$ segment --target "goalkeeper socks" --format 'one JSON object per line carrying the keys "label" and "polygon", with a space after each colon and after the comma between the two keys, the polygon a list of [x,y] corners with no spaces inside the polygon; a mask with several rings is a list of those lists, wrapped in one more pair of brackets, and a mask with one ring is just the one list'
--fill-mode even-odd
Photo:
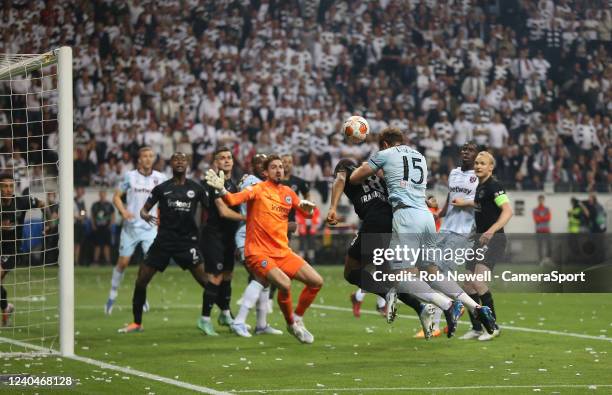
{"label": "goalkeeper socks", "polygon": [[118,293],[118,289],[122,281],[124,276],[124,272],[119,272],[115,266],[112,273],[111,288],[109,298],[113,300],[117,297]]}
{"label": "goalkeeper socks", "polygon": [[229,310],[230,306],[231,296],[231,279],[229,280],[223,280],[219,286],[218,295],[217,293],[216,303],[222,311]]}
{"label": "goalkeeper socks", "polygon": [[488,291],[484,294],[480,296],[481,301],[483,306],[486,306],[490,308],[492,312],[494,318],[497,319],[495,311],[493,299],[492,295],[490,291]]}
{"label": "goalkeeper socks", "polygon": [[133,310],[134,322],[140,325],[142,322],[143,305],[145,304],[146,298],[146,286],[144,287],[136,285],[134,290],[133,299],[132,304],[133,302]]}
{"label": "goalkeeper socks", "polygon": [[0,286],[0,308],[3,312],[8,306],[7,295],[7,293],[6,289],[2,286]]}
{"label": "goalkeeper socks", "polygon": [[317,294],[320,290],[320,288],[316,288],[305,286],[302,291],[299,298],[297,306],[295,310],[295,314],[299,316],[303,316],[305,312],[314,300]]}
{"label": "goalkeeper socks", "polygon": [[355,297],[356,301],[360,302],[364,302],[363,301],[365,297],[365,292],[363,292],[361,288],[360,289],[359,287],[355,293]]}
{"label": "goalkeeper socks", "polygon": [[281,311],[282,312],[286,322],[288,325],[292,325],[294,323],[293,314],[292,300],[290,291],[278,290],[277,300]]}
{"label": "goalkeeper socks", "polygon": [[[234,323],[245,323],[249,311],[258,301],[262,297],[260,296],[263,289],[263,285],[256,281],[252,280],[244,291],[242,297],[242,302],[239,310],[234,320]],[[268,296],[266,293],[266,299]],[[266,303],[267,305],[267,298]]]}
{"label": "goalkeeper socks", "polygon": [[210,317],[212,309],[217,299],[218,294],[220,286],[209,282],[204,286],[203,297],[202,312],[202,316],[206,317]]}
{"label": "goalkeeper socks", "polygon": [[[472,323],[472,329],[476,331],[482,331],[482,325],[481,323],[474,312],[470,310],[468,310],[469,315],[471,323]],[[477,303],[480,303],[480,296],[476,293],[473,294],[467,295]]]}
{"label": "goalkeeper socks", "polygon": [[421,304],[420,300],[409,294],[405,293],[399,293],[398,295],[398,299],[408,306],[414,309],[417,315],[419,315],[421,311]]}
{"label": "goalkeeper socks", "polygon": [[257,302],[256,323],[256,327],[262,329],[267,327],[267,316],[269,312],[268,309],[269,294],[270,290],[268,286],[260,292],[259,298]]}

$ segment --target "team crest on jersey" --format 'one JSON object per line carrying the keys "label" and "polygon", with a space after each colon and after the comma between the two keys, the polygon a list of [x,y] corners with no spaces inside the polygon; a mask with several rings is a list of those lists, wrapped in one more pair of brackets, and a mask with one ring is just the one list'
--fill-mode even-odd
{"label": "team crest on jersey", "polygon": [[191,198],[195,197],[195,192],[193,190],[189,190],[189,192],[188,190],[186,194],[187,196],[187,197]]}
{"label": "team crest on jersey", "polygon": [[261,267],[264,268],[266,267],[268,262],[266,261],[268,260],[263,260],[261,263]]}
{"label": "team crest on jersey", "polygon": [[292,202],[292,200],[290,196],[286,196],[285,199],[286,203],[291,204]]}
{"label": "team crest on jersey", "polygon": [[469,180],[471,182],[469,183],[474,183],[477,179],[477,177],[475,176],[471,176]]}

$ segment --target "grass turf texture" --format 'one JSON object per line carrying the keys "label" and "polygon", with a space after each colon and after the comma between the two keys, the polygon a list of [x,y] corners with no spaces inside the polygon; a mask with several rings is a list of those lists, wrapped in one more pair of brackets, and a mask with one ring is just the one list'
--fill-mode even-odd
{"label": "grass turf texture", "polygon": [[[333,393],[342,388],[347,393],[371,392],[404,393],[411,388],[420,388],[410,393],[446,393],[445,387],[485,386],[509,386],[504,388],[470,389],[462,393],[496,392],[503,393],[527,393],[539,389],[544,393],[611,393],[612,387],[586,387],[590,385],[611,385],[612,347],[612,299],[609,294],[527,294],[495,293],[496,308],[502,324],[502,336],[491,342],[467,341],[439,338],[428,341],[413,339],[419,323],[409,307],[400,305],[401,317],[392,325],[387,325],[379,315],[366,313],[359,319],[352,318],[348,296],[353,288],[342,279],[341,267],[318,267],[326,282],[313,307],[306,314],[305,323],[315,337],[314,345],[303,345],[286,333],[282,336],[257,336],[243,340],[216,324],[217,309],[213,312],[215,325],[221,336],[214,338],[204,336],[195,326],[199,316],[202,291],[188,272],[173,268],[155,276],[149,287],[148,296],[152,311],[144,315],[144,333],[118,334],[116,330],[131,321],[131,297],[137,267],[130,267],[123,282],[114,312],[106,317],[102,311],[109,289],[111,268],[76,268],[76,351],[78,355],[222,391],[299,389],[293,392],[317,392]],[[81,383],[71,389],[83,393],[135,392],[140,393],[181,393],[187,390],[153,381],[99,368],[79,362],[57,357],[13,357],[0,359],[2,374],[69,375]],[[608,341],[503,329],[503,325],[607,337]],[[238,268],[233,285],[232,310],[246,283],[244,269]],[[29,333],[14,333],[7,327],[0,332],[3,337],[35,337],[39,329],[32,327]],[[275,327],[286,330],[277,304],[270,320]],[[17,300],[14,305],[19,309],[40,307],[41,302]],[[53,314],[47,311],[30,317],[30,324],[38,319],[53,320]],[[366,310],[374,310],[375,296],[368,295],[362,307]],[[24,351],[19,347],[0,344],[0,351]],[[301,286],[295,285],[292,296],[296,304]],[[9,298],[20,295],[19,289],[9,289]],[[45,303],[46,308],[57,305],[49,296]],[[469,327],[461,324],[457,334],[462,335]],[[47,335],[51,332],[50,325],[45,325]],[[30,296],[38,290],[30,287]],[[254,313],[249,321],[254,327]]]}

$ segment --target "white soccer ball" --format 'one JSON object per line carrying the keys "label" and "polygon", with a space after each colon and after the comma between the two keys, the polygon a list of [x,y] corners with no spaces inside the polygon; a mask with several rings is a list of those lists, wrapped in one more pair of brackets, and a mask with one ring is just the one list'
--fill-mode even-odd
{"label": "white soccer ball", "polygon": [[357,142],[364,141],[369,133],[370,129],[368,122],[363,117],[359,116],[351,116],[344,122],[343,127],[343,132],[347,139],[352,139]]}

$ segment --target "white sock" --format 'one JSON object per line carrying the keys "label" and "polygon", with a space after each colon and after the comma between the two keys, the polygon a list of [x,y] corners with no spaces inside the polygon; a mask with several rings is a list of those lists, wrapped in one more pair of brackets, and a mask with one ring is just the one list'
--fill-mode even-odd
{"label": "white sock", "polygon": [[439,308],[438,307],[434,307],[434,330],[438,330],[440,327],[439,325],[442,313],[442,310]]}
{"label": "white sock", "polygon": [[397,289],[399,293],[408,293],[425,302],[431,303],[439,307],[444,310],[447,310],[452,304],[452,300],[446,296],[435,291],[425,282],[418,279],[410,281],[403,281],[398,284]]}
{"label": "white sock", "polygon": [[227,317],[230,318],[231,318],[231,314],[230,310],[222,310],[222,314]]}
{"label": "white sock", "polygon": [[115,266],[112,273],[111,288],[109,295],[109,298],[115,300],[118,294],[118,289],[122,280],[124,276],[124,272],[119,272]]}
{"label": "white sock", "polygon": [[303,317],[298,315],[294,312],[293,316],[294,320],[294,322],[301,322],[303,321]]}
{"label": "white sock", "polygon": [[468,310],[473,313],[479,306],[471,297],[464,292],[457,297],[457,300],[461,301]]}
{"label": "white sock", "polygon": [[377,301],[376,301],[378,309],[379,308],[384,308],[385,304],[386,306],[386,302],[385,298],[381,297],[382,296],[377,295]]}
{"label": "white sock", "polygon": [[258,282],[254,280],[251,280],[248,285],[245,289],[241,298],[242,302],[239,311],[234,320],[234,323],[245,323],[247,317],[250,309],[254,306],[258,299],[263,288],[263,285]]}
{"label": "white sock", "polygon": [[268,307],[268,303],[270,291],[270,287],[266,287],[261,290],[257,303],[256,316],[256,324],[257,328],[263,328],[267,327],[267,316],[269,313]]}
{"label": "white sock", "polygon": [[207,322],[210,322],[210,317],[208,316],[201,316],[202,319]]}
{"label": "white sock", "polygon": [[365,296],[365,292],[363,292],[359,287],[355,293],[355,298],[358,302],[362,302],[364,300]]}

